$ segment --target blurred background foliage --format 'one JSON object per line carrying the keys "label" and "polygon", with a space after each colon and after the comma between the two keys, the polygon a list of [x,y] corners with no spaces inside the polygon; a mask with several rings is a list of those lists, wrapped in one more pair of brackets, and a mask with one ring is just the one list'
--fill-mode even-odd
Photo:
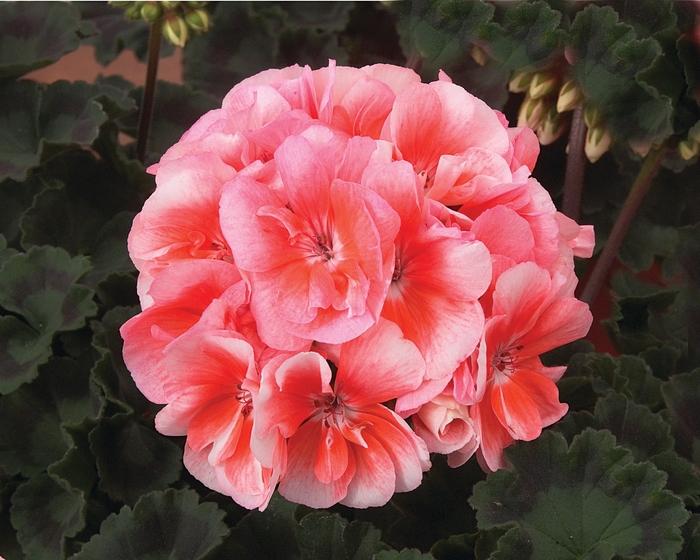
{"label": "blurred background foliage", "polygon": [[[0,3],[0,554],[6,559],[310,559],[525,559],[700,558],[700,291],[700,185],[697,162],[700,145],[700,18],[697,3],[663,0],[486,2],[477,0],[418,0],[393,3],[343,2],[135,3]],[[22,77],[89,43],[99,64],[107,65],[126,49],[146,60],[149,21],[169,13],[161,57],[182,48],[184,84],[159,82],[146,162],[154,162],[203,112],[216,107],[233,84],[261,70],[297,63],[323,67],[330,58],[353,67],[382,62],[412,66],[429,82],[441,71],[516,122],[534,127],[544,148],[534,174],[561,203],[567,162],[585,169],[579,221],[596,226],[598,251],[604,246],[640,166],[651,151],[663,150],[662,166],[629,229],[603,293],[593,303],[595,322],[590,338],[550,354],[548,363],[570,365],[559,389],[572,412],[535,442],[515,445],[509,452],[510,469],[486,476],[474,461],[454,471],[438,457],[419,490],[397,496],[383,509],[312,511],[275,498],[266,512],[248,512],[202,486],[181,467],[182,440],[160,436],[152,426],[157,408],[139,395],[122,360],[118,326],[138,311],[134,271],[125,248],[131,220],[155,186],[134,152],[142,89],[116,75],[90,82],[39,83]],[[576,151],[571,121],[583,131]],[[577,270],[585,280],[591,264],[581,263]]]}

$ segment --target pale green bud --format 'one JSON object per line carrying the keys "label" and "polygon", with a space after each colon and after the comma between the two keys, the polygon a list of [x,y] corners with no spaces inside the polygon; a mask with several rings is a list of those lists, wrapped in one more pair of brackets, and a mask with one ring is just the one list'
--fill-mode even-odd
{"label": "pale green bud", "polygon": [[598,126],[589,128],[586,135],[585,148],[585,154],[591,163],[595,163],[602,155],[608,151],[612,142],[612,137],[604,126]]}
{"label": "pale green bud", "polygon": [[209,15],[206,11],[201,9],[198,9],[193,11],[188,12],[185,16],[185,20],[187,24],[193,31],[198,32],[204,32],[208,30],[210,23]]}
{"label": "pale green bud", "polygon": [[563,113],[575,109],[580,104],[583,99],[583,96],[581,91],[576,84],[574,80],[569,80],[564,83],[559,92],[556,107],[558,112]]}
{"label": "pale green bud", "polygon": [[529,87],[529,95],[534,99],[542,97],[550,93],[556,89],[558,82],[557,76],[547,72],[538,72],[533,75]]}
{"label": "pale green bud", "polygon": [[518,93],[527,91],[530,85],[532,78],[532,74],[528,72],[523,71],[519,71],[514,73],[509,82],[508,87],[509,91],[514,93]]}
{"label": "pale green bud", "polygon": [[166,19],[163,25],[163,34],[167,40],[176,46],[184,47],[188,39],[189,34],[187,25],[181,17],[177,16],[171,16]]}

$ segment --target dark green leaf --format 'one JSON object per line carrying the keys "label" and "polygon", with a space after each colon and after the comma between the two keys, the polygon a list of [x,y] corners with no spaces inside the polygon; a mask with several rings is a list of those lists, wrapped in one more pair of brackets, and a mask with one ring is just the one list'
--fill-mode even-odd
{"label": "dark green leaf", "polygon": [[575,438],[569,448],[563,436],[548,430],[536,441],[511,447],[505,452],[512,468],[491,474],[486,481],[476,485],[470,502],[477,510],[477,520],[480,528],[515,525],[528,536],[532,544],[531,558],[563,559],[590,558],[609,560],[616,554],[671,559],[680,551],[682,543],[679,527],[687,520],[688,514],[680,499],[664,489],[665,475],[648,463],[634,463],[630,452],[615,445],[615,438],[608,432],[587,430]]}
{"label": "dark green leaf", "polygon": [[0,180],[7,178],[23,181],[30,170],[40,164],[46,145],[89,145],[97,138],[100,126],[107,120],[107,116],[97,98],[99,94],[95,86],[82,82],[59,81],[45,87],[32,82],[21,81],[0,85]]}
{"label": "dark green leaf", "polygon": [[123,344],[119,331],[120,326],[139,311],[137,307],[116,307],[105,313],[101,322],[93,321],[91,326],[94,333],[93,344],[101,354],[101,358],[97,361],[93,369],[93,375],[95,380],[102,388],[108,400],[119,407],[122,411],[129,412],[133,411],[143,416],[153,416],[155,408],[141,393],[136,386],[130,373],[123,362],[122,349]]}
{"label": "dark green leaf", "polygon": [[484,473],[474,460],[457,469],[450,468],[447,464],[444,456],[436,455],[432,457],[432,469],[424,475],[423,483],[415,491],[395,494],[385,507],[353,511],[355,518],[371,522],[382,530],[382,540],[394,548],[400,548],[406,546],[427,550],[439,539],[475,529],[474,513],[467,503],[473,484],[484,477]]}
{"label": "dark green leaf", "polygon": [[408,60],[418,57],[421,62],[421,71],[425,78],[431,81],[436,79],[438,71],[442,69],[451,74],[455,65],[459,65],[468,52],[472,42],[477,38],[481,29],[492,17],[494,10],[492,5],[480,1],[464,2],[452,0],[441,0],[434,2],[421,0],[402,4],[398,26],[402,47]]}
{"label": "dark green leaf", "polygon": [[255,560],[262,558],[273,560],[291,560],[299,557],[298,547],[295,532],[297,525],[295,516],[298,506],[283,499],[275,493],[265,511],[253,511],[249,513],[233,528],[229,537],[215,556],[216,560],[227,560],[233,558],[244,560]]}
{"label": "dark green leaf", "polygon": [[0,434],[0,466],[12,475],[19,472],[26,476],[33,475],[62,458],[71,445],[71,440],[62,426],[78,425],[85,419],[99,416],[102,406],[101,395],[86,371],[82,370],[76,362],[69,358],[52,358],[48,363],[40,368],[40,376],[35,381],[0,399],[0,425],[4,426]]}
{"label": "dark green leaf", "polygon": [[100,488],[114,499],[129,504],[134,504],[142,494],[155,490],[165,489],[179,478],[182,466],[182,449],[168,438],[137,422],[126,414],[120,414],[111,418],[102,420],[89,436],[90,448],[96,459],[96,464],[100,480]]}
{"label": "dark green leaf", "polygon": [[76,329],[84,324],[86,317],[96,312],[92,291],[76,282],[90,268],[86,258],[72,258],[62,249],[51,247],[36,247],[25,253],[17,254],[7,259],[0,271],[0,306],[8,311],[22,316],[26,321],[27,325],[13,317],[2,317],[0,325],[4,335],[0,347],[0,365],[4,366],[0,374],[0,393],[7,393],[36,376],[36,366],[48,356],[47,351],[56,332]]}
{"label": "dark green leaf", "polygon": [[11,520],[17,532],[17,537],[28,560],[41,560],[64,557],[66,537],[74,537],[85,525],[85,501],[81,492],[73,489],[67,484],[58,481],[46,473],[42,473],[35,476],[17,488],[12,497]]}
{"label": "dark green leaf", "polygon": [[296,529],[296,536],[302,560],[361,560],[373,557],[374,553],[385,548],[380,541],[381,533],[370,524],[356,521],[350,524],[343,518],[337,514],[314,512],[303,517]]}
{"label": "dark green leaf", "polygon": [[433,560],[434,557],[429,553],[423,553],[417,549],[411,549],[405,548],[399,551],[391,550],[393,551],[381,551],[374,556],[374,560]]}
{"label": "dark green leaf", "polygon": [[616,11],[608,6],[603,7],[590,5],[578,13],[570,28],[570,43],[573,59],[573,75],[582,89],[587,102],[600,110],[607,126],[612,130],[614,135],[630,140],[661,142],[672,133],[672,119],[673,106],[670,98],[660,93],[656,87],[640,78],[643,72],[650,69],[662,52],[661,45],[652,37],[637,38],[632,26],[621,22]]}
{"label": "dark green leaf", "polygon": [[677,444],[677,449],[696,464],[700,464],[700,409],[700,368],[690,372],[673,376],[662,388],[663,397],[670,412],[670,417]]}
{"label": "dark green leaf", "polygon": [[548,65],[553,56],[560,53],[564,35],[560,27],[561,13],[553,9],[544,0],[538,0],[531,2],[520,2],[507,5],[502,23],[491,22],[486,26],[482,35],[487,52],[503,67],[510,72],[523,69],[536,70]]}
{"label": "dark green leaf", "polygon": [[430,553],[438,560],[473,560],[475,558],[475,545],[478,533],[472,534],[463,533],[465,534],[452,535],[448,538],[437,541],[431,548]]}
{"label": "dark green leaf", "polygon": [[45,3],[3,2],[0,6],[0,79],[17,77],[30,71],[53,63],[65,54],[74,50],[80,45],[80,15],[74,4],[65,3]]}
{"label": "dark green leaf", "polygon": [[170,490],[149,493],[142,496],[133,508],[124,506],[118,514],[113,514],[102,523],[99,534],[94,535],[71,560],[104,560],[108,558],[123,560],[142,560],[146,558],[176,560],[199,560],[219,545],[229,531],[223,521],[224,513],[212,503],[200,503],[197,494],[191,490]]}

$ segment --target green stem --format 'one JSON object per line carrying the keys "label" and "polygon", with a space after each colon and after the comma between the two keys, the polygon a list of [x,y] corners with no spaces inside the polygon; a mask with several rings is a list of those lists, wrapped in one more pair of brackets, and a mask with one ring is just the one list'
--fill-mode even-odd
{"label": "green stem", "polygon": [[142,100],[138,126],[137,149],[137,157],[141,162],[145,162],[150,127],[153,114],[154,98],[162,33],[162,18],[150,24],[148,48],[148,58],[145,85]]}
{"label": "green stem", "polygon": [[608,275],[610,269],[617,255],[631,224],[637,213],[660,167],[665,149],[661,147],[653,151],[646,157],[616,220],[605,244],[581,293],[580,299],[590,304],[595,300]]}
{"label": "green stem", "polygon": [[580,208],[586,163],[585,148],[586,127],[583,117],[583,109],[581,105],[574,110],[570,129],[568,153],[566,163],[565,181],[563,193],[562,212],[573,220],[578,221],[580,216]]}

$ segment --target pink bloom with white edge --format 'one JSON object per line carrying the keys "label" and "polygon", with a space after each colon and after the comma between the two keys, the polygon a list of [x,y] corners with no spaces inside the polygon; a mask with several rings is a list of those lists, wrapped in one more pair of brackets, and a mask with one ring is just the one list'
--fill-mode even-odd
{"label": "pink bloom with white edge", "polygon": [[585,335],[592,319],[586,305],[575,299],[574,257],[590,257],[594,244],[593,230],[558,213],[549,194],[532,176],[540,146],[531,129],[509,127],[506,118],[440,73],[439,80],[425,85],[413,70],[381,64],[356,69],[330,64],[323,69],[295,66],[262,72],[233,87],[219,108],[204,115],[148,170],[156,175],[156,189],[135,219],[129,238],[129,253],[139,272],[138,291],[143,311],[122,325],[125,360],[139,389],[152,402],[165,405],[156,417],[156,428],[166,435],[186,436],[184,463],[194,478],[248,508],[264,509],[276,487],[286,499],[318,508],[341,504],[361,508],[384,505],[394,493],[416,489],[430,465],[429,452],[447,455],[448,464],[457,468],[475,454],[485,470],[503,467],[503,449],[517,440],[532,440],[567,411],[555,386],[565,367],[544,368],[540,354]]}
{"label": "pink bloom with white edge", "polygon": [[248,508],[265,508],[277,483],[280,468],[265,468],[252,454],[250,443],[253,426],[253,402],[259,386],[259,375],[252,346],[235,332],[200,329],[196,329],[177,340],[166,350],[166,368],[169,376],[163,387],[170,403],[157,414],[156,427],[162,434],[174,436],[187,435],[184,454],[185,466],[194,476],[211,489],[230,496],[239,504]]}
{"label": "pink bloom with white edge", "polygon": [[286,350],[298,349],[305,339],[339,344],[358,336],[376,322],[388,290],[394,263],[394,239],[399,227],[399,216],[381,196],[360,183],[364,169],[379,152],[378,143],[367,138],[356,138],[346,141],[322,126],[307,130],[307,135],[289,138],[275,153],[275,161],[284,187],[278,192],[263,184],[239,175],[226,186],[221,206],[221,220],[224,234],[232,249],[236,263],[248,278],[252,288],[251,308],[256,318],[262,339],[271,346]]}
{"label": "pink bloom with white edge", "polygon": [[439,223],[427,224],[428,215],[424,202],[423,190],[408,162],[395,162],[389,167],[370,166],[364,173],[363,181],[391,204],[401,218],[401,228],[396,238],[396,260],[389,290],[382,311],[382,316],[398,325],[409,340],[413,341],[421,352],[426,364],[426,379],[419,391],[401,395],[397,403],[397,410],[406,411],[416,408],[441,392],[447,384],[453,371],[476,347],[483,329],[483,312],[478,300],[491,282],[491,262],[485,247],[481,243],[464,239],[461,231],[456,227],[446,227]]}
{"label": "pink bloom with white edge", "polygon": [[261,387],[255,406],[255,453],[265,465],[273,463],[275,457],[286,455],[286,469],[280,481],[279,492],[289,500],[318,508],[329,507],[336,503],[361,508],[384,505],[394,493],[412,490],[420,484],[423,472],[429,468],[428,452],[424,443],[397,414],[382,404],[418,386],[424,375],[424,363],[416,347],[402,336],[399,327],[387,321],[381,321],[357,339],[342,345],[335,375],[326,360],[316,352],[300,353],[288,358],[281,356],[269,362],[263,371]]}
{"label": "pink bloom with white edge", "polygon": [[486,324],[484,338],[477,352],[479,356],[472,371],[477,401],[472,407],[472,417],[480,443],[479,454],[485,465],[492,471],[503,466],[502,450],[516,440],[530,441],[538,437],[543,428],[559,420],[567,412],[567,405],[560,403],[555,382],[562,373],[561,368],[544,368],[538,358],[541,354],[582,337],[587,333],[592,321],[592,316],[586,304],[568,295],[568,279],[556,276],[552,279],[547,271],[530,262],[517,265],[502,274],[497,282],[493,297],[493,312]]}

